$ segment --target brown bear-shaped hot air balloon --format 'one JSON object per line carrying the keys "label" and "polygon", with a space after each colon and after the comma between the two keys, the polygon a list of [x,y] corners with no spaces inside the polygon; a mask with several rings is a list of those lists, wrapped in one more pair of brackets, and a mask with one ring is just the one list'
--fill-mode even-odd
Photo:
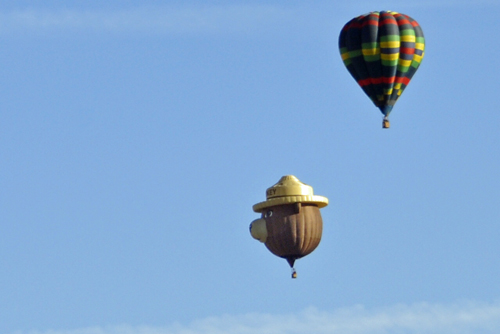
{"label": "brown bear-shaped hot air balloon", "polygon": [[328,198],[313,195],[312,187],[301,182],[293,175],[284,176],[274,185],[266,190],[266,201],[253,205],[253,211],[263,214],[261,218],[253,221],[250,225],[251,236],[264,243],[269,250],[275,255],[286,259],[292,269],[292,278],[296,278],[296,272],[293,266],[295,260],[310,254],[319,245],[322,234],[322,218],[319,209],[328,205]]}

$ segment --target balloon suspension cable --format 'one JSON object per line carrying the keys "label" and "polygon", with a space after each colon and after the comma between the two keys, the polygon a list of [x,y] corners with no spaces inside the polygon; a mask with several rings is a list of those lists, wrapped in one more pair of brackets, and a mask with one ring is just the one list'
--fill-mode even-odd
{"label": "balloon suspension cable", "polygon": [[390,123],[387,115],[386,115],[383,120],[383,123],[382,124],[384,129],[390,128]]}
{"label": "balloon suspension cable", "polygon": [[292,268],[292,273],[291,275],[292,279],[296,279],[297,277],[297,273],[296,271],[292,266],[291,270]]}

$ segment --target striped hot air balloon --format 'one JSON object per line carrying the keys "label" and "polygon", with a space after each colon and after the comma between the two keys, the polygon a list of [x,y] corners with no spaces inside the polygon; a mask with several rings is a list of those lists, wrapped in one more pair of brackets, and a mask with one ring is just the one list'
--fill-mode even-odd
{"label": "striped hot air balloon", "polygon": [[339,46],[342,59],[349,72],[373,102],[380,110],[384,116],[383,127],[388,129],[389,125],[388,117],[394,105],[418,68],[424,55],[424,36],[421,28],[415,20],[406,15],[391,11],[381,11],[359,16],[348,22],[343,28],[339,37]]}

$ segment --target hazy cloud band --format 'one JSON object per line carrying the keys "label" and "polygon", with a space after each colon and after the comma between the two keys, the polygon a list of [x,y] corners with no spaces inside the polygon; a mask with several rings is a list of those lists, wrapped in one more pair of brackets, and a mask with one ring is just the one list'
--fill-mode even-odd
{"label": "hazy cloud band", "polygon": [[251,333],[268,334],[303,333],[314,334],[353,334],[420,333],[433,334],[452,333],[456,334],[497,333],[500,326],[500,303],[487,304],[483,303],[465,303],[449,305],[442,305],[422,303],[411,305],[396,305],[388,308],[368,310],[361,306],[339,309],[329,312],[321,311],[314,308],[307,309],[297,314],[279,315],[263,314],[227,315],[199,320],[187,325],[178,324],[165,327],[137,327],[127,326],[105,327],[96,327],[64,331],[53,330],[37,332],[18,332],[14,334],[247,334]]}
{"label": "hazy cloud band", "polygon": [[[370,10],[395,9],[390,7],[394,4],[394,0],[380,2],[375,9],[372,3],[364,0],[357,2],[340,2],[336,4],[310,6],[306,5],[274,4],[253,4],[178,6],[149,6],[124,9],[52,9],[36,8],[7,11],[0,11],[0,35],[7,35],[15,33],[57,33],[80,32],[107,33],[142,33],[158,34],[221,33],[226,34],[257,33],[294,30],[298,31],[308,26],[327,26],[340,10],[359,15]],[[398,7],[415,8],[455,7],[475,5],[499,6],[498,0],[401,0]],[[337,24],[344,23],[343,19]],[[352,17],[348,16],[345,21]]]}
{"label": "hazy cloud band", "polygon": [[269,25],[297,23],[301,16],[300,11],[271,5],[234,5],[230,6],[168,7],[148,7],[106,11],[92,10],[52,10],[30,9],[6,12],[0,12],[0,33],[5,35],[14,32],[60,32],[71,31],[112,33],[127,32],[170,34],[187,33],[244,32],[250,29],[261,28]]}

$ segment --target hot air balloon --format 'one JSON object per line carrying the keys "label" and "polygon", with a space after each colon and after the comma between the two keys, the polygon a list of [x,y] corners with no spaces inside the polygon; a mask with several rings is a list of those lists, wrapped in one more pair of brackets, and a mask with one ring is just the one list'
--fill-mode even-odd
{"label": "hot air balloon", "polygon": [[301,182],[293,174],[282,177],[276,184],[266,190],[266,202],[257,203],[253,207],[254,211],[262,214],[261,218],[253,221],[250,225],[250,234],[256,239],[264,243],[267,248],[276,256],[286,259],[292,270],[292,278],[298,277],[294,268],[295,261],[313,252],[320,243],[323,224],[319,208],[327,206],[329,200],[325,197],[313,195],[312,187]]}
{"label": "hot air balloon", "polygon": [[342,59],[349,72],[373,102],[380,110],[384,116],[383,123],[383,128],[390,128],[388,117],[395,103],[412,78],[419,66],[424,55],[424,36],[421,28],[415,20],[406,15],[391,11],[382,11],[380,12],[373,12],[354,18],[343,27],[339,37],[339,47]]}

